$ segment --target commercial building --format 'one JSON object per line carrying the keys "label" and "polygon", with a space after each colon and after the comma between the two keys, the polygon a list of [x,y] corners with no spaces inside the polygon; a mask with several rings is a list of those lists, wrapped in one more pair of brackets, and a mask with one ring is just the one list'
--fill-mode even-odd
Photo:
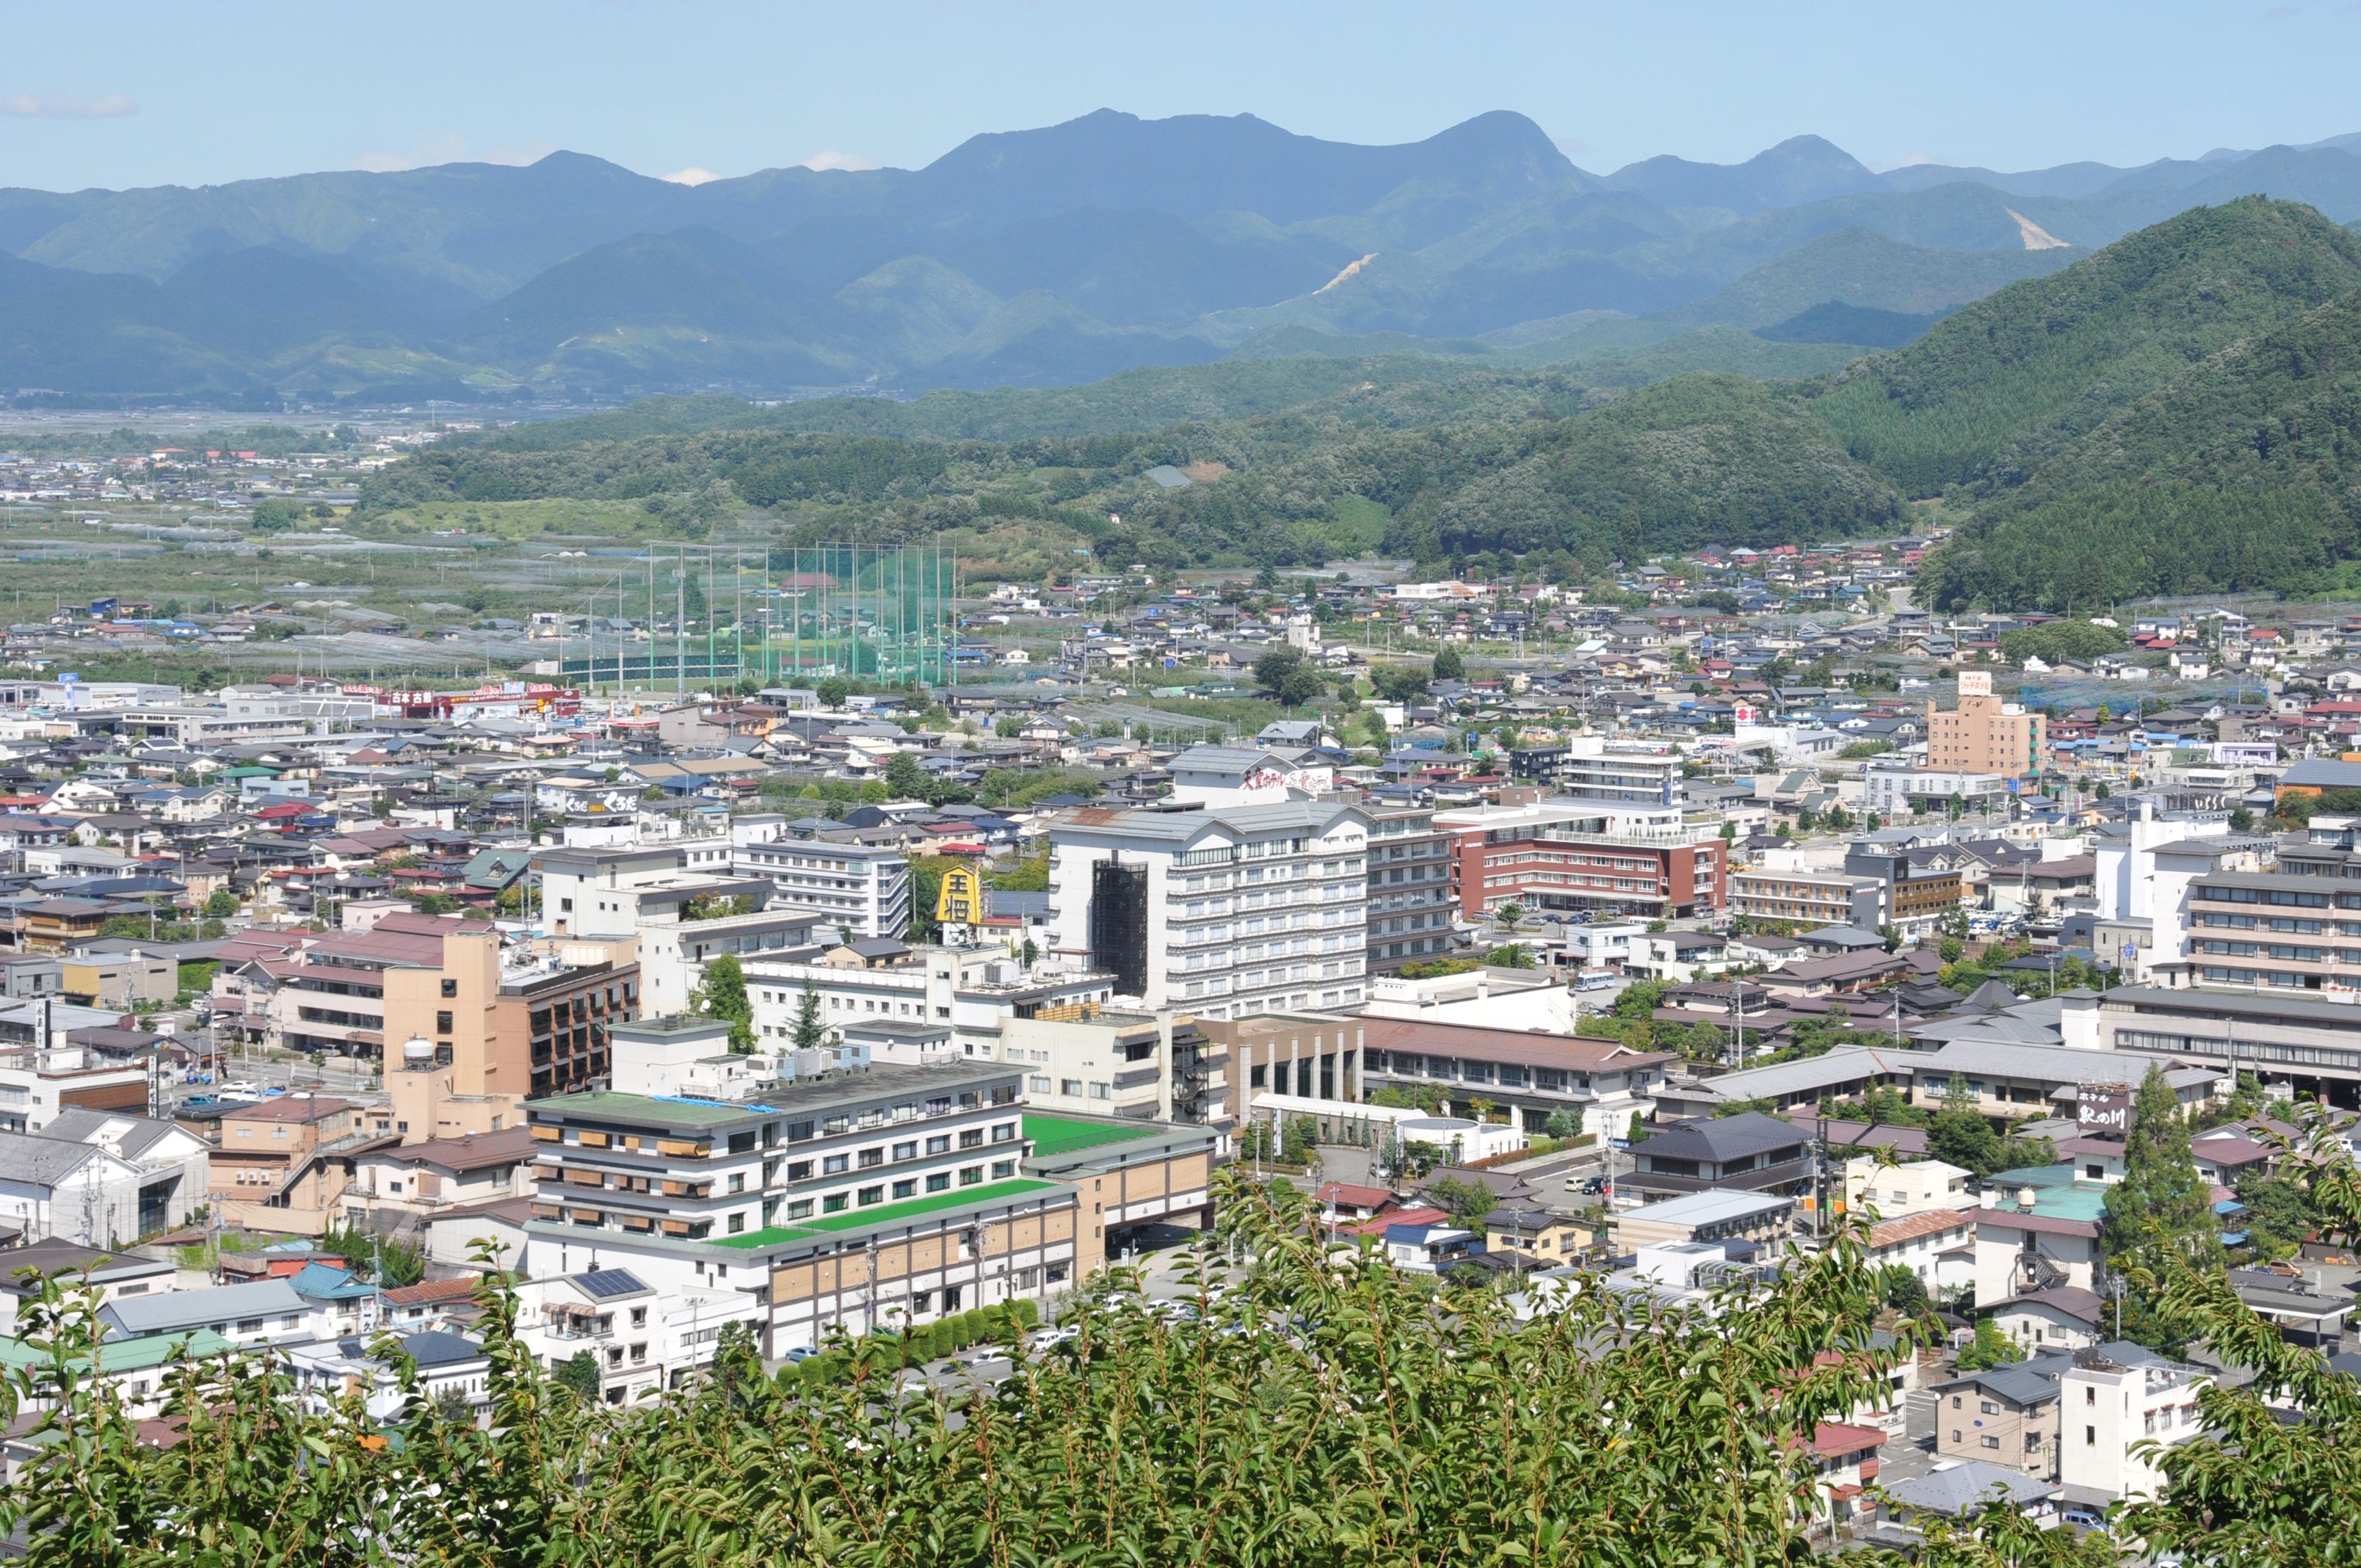
{"label": "commercial building", "polygon": [[1958,774],[1996,774],[2008,781],[2039,775],[2047,754],[2047,718],[1993,695],[1990,672],[1962,670],[1958,676],[1958,707],[1947,712],[1928,701],[1926,767]]}
{"label": "commercial building", "polygon": [[1791,1233],[1795,1206],[1794,1198],[1760,1192],[1708,1189],[1646,1203],[1613,1216],[1618,1250],[1631,1251],[1642,1246],[1683,1243],[1714,1243],[1735,1240],[1762,1244],[1781,1240]]}
{"label": "commercial building", "polygon": [[1960,870],[1951,866],[1917,863],[1905,851],[1865,841],[1849,846],[1843,867],[1847,874],[1876,879],[1883,887],[1884,922],[1907,935],[1926,934],[1961,908],[1964,884]]}
{"label": "commercial building", "polygon": [[1367,967],[1372,975],[1390,972],[1408,963],[1428,960],[1449,951],[1455,911],[1450,838],[1435,827],[1433,809],[1425,807],[1370,807],[1369,812],[1367,862]]}
{"label": "commercial building", "polygon": [[1241,807],[1122,810],[1087,807],[1064,813],[1049,827],[1052,952],[1114,975],[1115,993],[1151,1008],[1181,1007],[1205,1020],[1356,1005],[1366,994],[1368,814],[1355,806],[1303,800]]}
{"label": "commercial building", "polygon": [[1477,920],[1512,904],[1528,910],[1634,912],[1664,918],[1689,916],[1723,908],[1728,895],[1723,874],[1728,847],[1714,831],[1685,825],[1676,810],[1610,808],[1582,801],[1532,798],[1533,792],[1504,791],[1502,805],[1435,813],[1433,827],[1451,840],[1454,897],[1461,917]]}
{"label": "commercial building", "polygon": [[2206,1068],[2224,1080],[2235,1072],[2252,1072],[2279,1091],[2318,1097],[2343,1110],[2361,1109],[2361,1007],[2307,990],[2139,987],[2119,987],[2095,998],[2069,998],[2064,1020],[2070,1042],[2119,1053],[2136,1053]]}

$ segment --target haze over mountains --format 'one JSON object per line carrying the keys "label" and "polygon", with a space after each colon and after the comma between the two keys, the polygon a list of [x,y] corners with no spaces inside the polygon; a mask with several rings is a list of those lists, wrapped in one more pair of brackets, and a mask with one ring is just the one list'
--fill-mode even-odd
{"label": "haze over mountains", "polygon": [[1657,157],[1603,176],[1579,170],[1523,115],[1490,113],[1412,145],[1363,148],[1296,136],[1250,116],[1149,120],[1105,110],[1058,126],[977,137],[920,170],[774,170],[690,188],[566,152],[523,168],[460,164],[395,173],[325,173],[195,189],[0,193],[0,390],[231,400],[569,395],[1066,385],[1138,367],[1302,355],[1419,351],[1511,367],[1584,363],[1646,351],[1759,375],[1816,370],[1850,349],[1903,345],[1964,302],[2061,267],[2172,214],[2257,192],[2308,203],[2339,224],[2361,218],[2361,137],[2119,169],[2086,163],[2015,173],[1918,165],[1876,174],[1828,141],[1799,136],[1730,167]]}

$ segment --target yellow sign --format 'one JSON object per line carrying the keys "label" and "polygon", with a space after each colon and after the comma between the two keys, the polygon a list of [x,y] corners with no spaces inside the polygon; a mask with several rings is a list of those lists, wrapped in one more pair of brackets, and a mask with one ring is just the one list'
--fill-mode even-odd
{"label": "yellow sign", "polygon": [[983,916],[983,890],[980,874],[972,868],[961,866],[948,869],[942,872],[935,912],[937,922],[946,925],[975,926],[981,924]]}

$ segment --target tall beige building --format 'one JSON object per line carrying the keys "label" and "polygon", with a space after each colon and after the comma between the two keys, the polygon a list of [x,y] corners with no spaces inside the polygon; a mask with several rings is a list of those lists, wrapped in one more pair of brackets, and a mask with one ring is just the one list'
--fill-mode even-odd
{"label": "tall beige building", "polygon": [[1927,768],[1937,771],[1998,774],[2014,780],[2037,774],[2045,764],[2046,718],[1993,695],[1988,672],[1964,671],[1958,675],[1959,706],[1955,711],[1944,712],[1929,700]]}

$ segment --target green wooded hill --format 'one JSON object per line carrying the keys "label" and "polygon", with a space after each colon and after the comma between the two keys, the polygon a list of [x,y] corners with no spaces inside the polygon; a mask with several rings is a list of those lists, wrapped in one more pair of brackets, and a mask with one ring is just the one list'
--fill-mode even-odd
{"label": "green wooded hill", "polygon": [[1907,348],[1862,360],[1813,403],[1817,416],[1839,433],[1850,450],[1915,496],[1935,495],[1948,486],[2004,487],[2020,483],[2073,440],[2206,356],[2361,285],[2361,240],[2307,206],[2250,199],[2185,213],[2141,231],[2048,278],[2021,282],[1960,310]]}
{"label": "green wooded hill", "polygon": [[1934,564],[1925,587],[1937,602],[2084,608],[2150,595],[2329,586],[2323,574],[2361,552],[2361,291],[2212,356],[2103,422],[2010,494],[1987,504]]}

